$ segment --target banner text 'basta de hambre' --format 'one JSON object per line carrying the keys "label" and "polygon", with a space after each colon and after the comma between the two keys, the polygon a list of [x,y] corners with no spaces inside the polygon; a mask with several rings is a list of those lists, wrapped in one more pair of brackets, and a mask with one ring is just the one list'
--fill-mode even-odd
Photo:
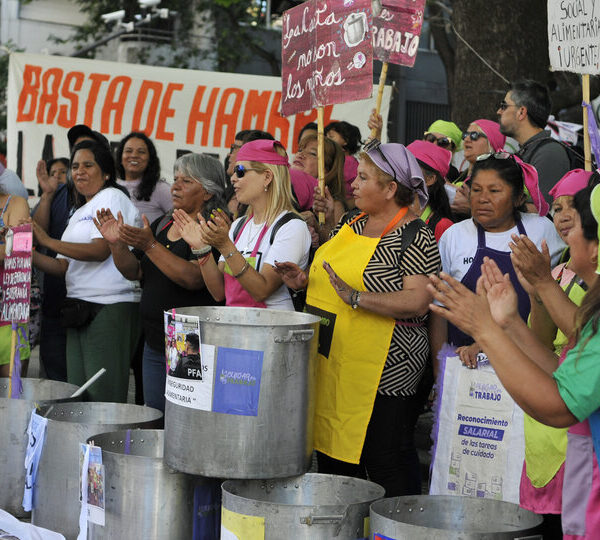
{"label": "banner text 'basta de hambre'", "polygon": [[[284,143],[291,154],[296,150],[295,143],[298,133],[305,124],[316,120],[317,113],[313,110],[286,118],[280,114],[281,96],[281,78],[273,77],[179,69],[13,52],[10,57],[9,73],[7,134],[8,166],[19,174],[28,188],[37,189],[35,167],[39,159],[69,155],[66,133],[72,125],[83,123],[102,133],[114,144],[131,131],[144,131],[155,142],[161,162],[162,175],[170,182],[174,160],[184,152],[204,152],[224,158],[234,140],[235,133],[243,129],[264,129]],[[325,123],[335,120],[347,120],[359,126],[364,136],[370,111],[374,105],[374,100],[325,106]],[[388,112],[390,90],[386,88],[384,127]],[[370,96],[373,82],[370,78],[361,95]],[[335,32],[344,30],[337,26]]]}

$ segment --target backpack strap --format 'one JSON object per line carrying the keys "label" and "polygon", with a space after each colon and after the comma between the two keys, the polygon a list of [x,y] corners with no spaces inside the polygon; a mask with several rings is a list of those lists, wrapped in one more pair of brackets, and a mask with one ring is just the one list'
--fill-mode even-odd
{"label": "backpack strap", "polygon": [[276,234],[281,227],[290,221],[294,219],[298,219],[303,220],[301,216],[293,212],[288,212],[281,217],[274,225],[270,237],[270,241],[268,242],[272,245]]}
{"label": "backpack strap", "polygon": [[427,226],[421,219],[415,219],[407,224],[402,232],[401,242],[400,257],[402,257],[415,238],[420,229]]}

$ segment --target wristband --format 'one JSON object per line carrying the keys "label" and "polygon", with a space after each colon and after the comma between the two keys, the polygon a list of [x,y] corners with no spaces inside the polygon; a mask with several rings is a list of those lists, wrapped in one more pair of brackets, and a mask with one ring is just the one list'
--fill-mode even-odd
{"label": "wristband", "polygon": [[233,251],[231,252],[230,252],[226,255],[224,255],[224,259],[226,260],[231,257],[237,252]]}
{"label": "wristband", "polygon": [[245,260],[245,263],[241,270],[236,274],[233,274],[232,277],[237,279],[238,278],[242,276],[250,267],[250,266],[247,260]]}
{"label": "wristband", "polygon": [[211,254],[209,253],[207,253],[207,254],[197,260],[199,264],[199,266],[203,266],[208,261]]}
{"label": "wristband", "polygon": [[157,245],[157,241],[155,240],[153,240],[149,248],[144,251],[147,252],[151,250]]}
{"label": "wristband", "polygon": [[210,252],[211,248],[210,246],[206,245],[203,246],[197,249],[191,249],[192,254],[199,257],[203,256]]}
{"label": "wristband", "polygon": [[352,309],[357,309],[359,306],[361,292],[357,290],[354,290],[351,295],[350,300]]}

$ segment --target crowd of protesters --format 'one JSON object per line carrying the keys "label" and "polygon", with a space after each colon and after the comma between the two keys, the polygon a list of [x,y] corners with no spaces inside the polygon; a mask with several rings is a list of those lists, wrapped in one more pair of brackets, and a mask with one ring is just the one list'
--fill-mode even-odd
{"label": "crowd of protesters", "polygon": [[[414,438],[415,421],[426,405],[437,369],[437,353],[449,342],[465,366],[476,369],[480,352],[487,354],[500,379],[525,412],[526,455],[520,488],[522,506],[545,516],[546,537],[591,538],[600,528],[598,463],[591,440],[595,425],[586,419],[600,407],[600,366],[594,356],[599,338],[598,221],[600,214],[600,174],[575,168],[577,152],[544,131],[551,105],[547,88],[533,80],[514,82],[497,109],[495,121],[481,117],[464,128],[440,118],[408,145],[381,142],[382,118],[373,112],[367,126],[380,134],[363,142],[359,128],[342,120],[325,126],[325,192],[317,187],[318,138],[315,125],[309,125],[299,134],[298,151],[293,157],[271,134],[253,129],[237,133],[224,165],[201,151],[180,156],[165,181],[155,145],[144,133],[132,132],[121,140],[114,157],[105,136],[81,124],[69,130],[70,157],[38,162],[37,173],[42,197],[33,211],[34,265],[39,271],[42,291],[40,358],[47,377],[81,384],[103,366],[109,373],[88,392],[90,400],[126,402],[130,365],[140,366],[143,403],[164,411],[164,386],[168,371],[163,334],[163,312],[173,307],[219,305],[316,312],[335,327],[325,347],[320,342],[315,423],[315,447],[320,471],[371,478],[385,487],[387,496],[421,493],[421,478]],[[26,201],[6,188],[0,192],[0,226],[4,229],[30,219]],[[7,372],[10,327],[0,326],[0,376]],[[507,135],[521,145],[515,154],[505,151]],[[583,465],[590,481],[576,489]],[[30,355],[25,338],[21,359]],[[462,151],[463,165],[454,158]]]}

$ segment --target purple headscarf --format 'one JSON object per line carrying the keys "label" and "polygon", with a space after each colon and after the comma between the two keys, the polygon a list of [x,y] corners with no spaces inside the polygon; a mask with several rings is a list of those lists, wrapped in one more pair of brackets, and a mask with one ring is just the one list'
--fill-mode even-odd
{"label": "purple headscarf", "polygon": [[368,150],[367,153],[374,163],[383,171],[396,179],[398,183],[417,193],[418,195],[421,208],[425,207],[428,201],[428,194],[422,171],[415,157],[408,151],[404,145],[396,143],[391,143],[387,144],[381,144],[377,147]]}

